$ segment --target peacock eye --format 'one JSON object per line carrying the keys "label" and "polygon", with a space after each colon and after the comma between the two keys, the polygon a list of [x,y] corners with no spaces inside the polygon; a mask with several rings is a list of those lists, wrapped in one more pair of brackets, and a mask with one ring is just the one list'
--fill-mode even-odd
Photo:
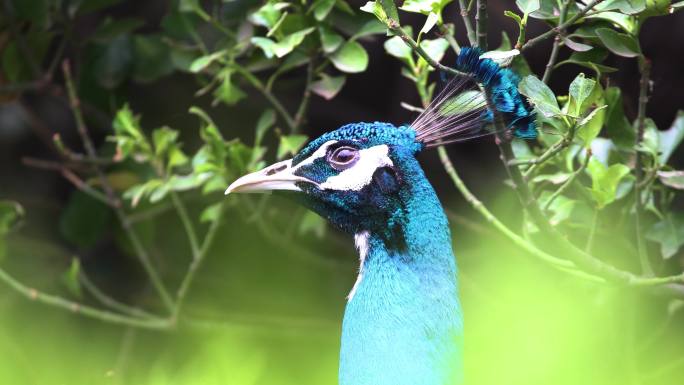
{"label": "peacock eye", "polygon": [[359,155],[358,149],[352,147],[346,146],[342,146],[337,148],[330,152],[327,159],[329,164],[335,169],[339,171],[346,169],[350,167],[355,164],[358,159]]}

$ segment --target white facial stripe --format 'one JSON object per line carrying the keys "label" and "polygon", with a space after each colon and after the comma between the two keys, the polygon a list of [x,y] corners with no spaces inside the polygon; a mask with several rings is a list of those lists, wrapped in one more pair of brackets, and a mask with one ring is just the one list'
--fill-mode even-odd
{"label": "white facial stripe", "polygon": [[393,162],[388,155],[389,149],[387,145],[379,145],[367,149],[359,150],[359,160],[351,167],[329,178],[324,182],[320,184],[320,188],[324,189],[354,191],[360,190],[371,182],[374,172],[379,168],[384,167],[393,166]]}
{"label": "white facial stripe", "polygon": [[312,164],[316,160],[320,158],[325,157],[327,152],[328,147],[338,142],[333,140],[332,140],[326,142],[320,146],[317,150],[308,157],[298,164],[293,168],[293,172],[299,168],[306,165]]}
{"label": "white facial stripe", "polygon": [[355,293],[363,278],[363,272],[364,264],[366,257],[368,253],[369,243],[369,237],[370,235],[368,231],[363,231],[354,235],[355,244],[357,249],[358,249],[360,262],[359,273],[356,281],[352,289],[347,297],[350,302],[355,294]]}

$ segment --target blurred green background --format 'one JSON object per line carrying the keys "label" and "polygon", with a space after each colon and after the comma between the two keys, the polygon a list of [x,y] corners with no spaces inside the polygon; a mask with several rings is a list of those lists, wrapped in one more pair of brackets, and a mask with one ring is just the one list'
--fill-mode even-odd
{"label": "blurred green background", "polygon": [[[0,289],[0,384],[70,385],[75,384],[239,384],[336,384],[340,327],[346,296],[356,278],[358,262],[351,238],[330,228],[282,197],[223,197],[220,192],[204,195],[194,191],[182,194],[192,218],[198,218],[207,204],[226,199],[227,209],[216,240],[194,282],[177,330],[155,331],[108,324],[26,299],[2,285]],[[103,59],[113,43],[94,33],[107,21],[138,20],[135,28],[122,31],[156,40],[178,13],[179,1],[74,1],[4,0],[0,37],[2,58],[0,121],[0,198],[21,202],[27,215],[3,243],[0,264],[29,287],[99,307],[98,301],[70,278],[74,256],[92,281],[116,300],[162,313],[159,302],[110,209],[74,188],[56,172],[27,167],[22,157],[56,159],[50,137],[57,132],[68,146],[82,150],[63,89],[27,84],[30,64],[12,59],[12,28],[25,35],[32,50],[41,50],[40,68],[49,67],[57,54],[74,59],[88,126],[101,154],[112,156],[115,147],[107,140],[113,115],[125,101],[139,115],[146,131],[166,124],[179,130],[183,148],[192,153],[201,145],[195,117],[186,111],[197,104],[210,114],[225,137],[252,141],[255,123],[268,104],[259,93],[245,87],[246,97],[237,105],[213,104],[210,95],[194,95],[207,82],[179,68],[165,68],[164,55],[149,55],[124,68],[116,67],[121,53],[115,50],[112,62]],[[552,268],[519,250],[475,214],[451,185],[434,152],[421,155],[422,164],[448,210],[460,272],[460,285],[466,325],[466,378],[468,384],[681,384],[684,377],[684,302],[648,291],[599,285]],[[398,104],[406,100],[419,104],[411,83],[400,76],[400,63],[384,54],[382,34],[362,39],[369,56],[368,70],[348,77],[340,93],[331,102],[313,95],[303,133],[312,137],[350,121],[410,121],[413,115]],[[684,37],[683,15],[675,14],[644,25],[641,35],[642,47],[654,61],[654,91],[648,111],[660,128],[669,125],[682,103],[678,94],[684,88],[683,57],[675,55]],[[491,140],[484,139],[448,147],[459,171],[481,200],[514,229],[521,228],[520,202],[504,184],[505,175]],[[166,200],[156,204],[144,202],[132,212],[143,218],[135,226],[168,288],[174,293],[190,264],[190,251],[182,224]],[[635,253],[617,239],[628,230],[616,224],[615,233],[599,232],[596,245],[609,260],[632,259]],[[297,107],[305,72],[299,68],[280,79],[274,89],[287,108]],[[628,104],[636,101],[638,72],[634,63],[611,58],[619,71],[610,79],[620,85]],[[232,23],[262,3],[257,1],[199,2]],[[509,2],[491,1],[490,45],[499,46],[501,30],[514,30],[502,15]],[[64,47],[52,40],[66,22],[48,15],[68,14],[70,8],[88,5],[94,9],[71,18],[70,40]],[[543,72],[551,41],[526,55],[534,72]],[[563,68],[555,74],[550,86],[566,88],[578,68]],[[266,160],[274,160],[277,138],[268,135]],[[203,21],[193,19],[202,37],[213,39]],[[532,36],[546,29],[540,21],[529,22]],[[618,213],[608,213],[601,219],[604,224],[618,223]],[[209,227],[195,220],[199,235]],[[134,52],[155,52],[152,44]],[[457,20],[458,14],[450,8],[449,20]],[[680,252],[671,261],[683,265]],[[683,157],[675,154],[675,163],[681,165]],[[635,267],[637,261],[629,260],[622,264]],[[349,2],[355,10],[363,3]],[[53,81],[62,82],[58,70]]]}

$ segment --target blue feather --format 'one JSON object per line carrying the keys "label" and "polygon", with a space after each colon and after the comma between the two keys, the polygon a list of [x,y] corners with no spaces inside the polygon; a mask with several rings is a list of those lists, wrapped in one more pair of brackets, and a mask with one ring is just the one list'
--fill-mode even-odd
{"label": "blue feather", "polygon": [[[537,137],[537,131],[535,121],[535,114],[529,104],[520,94],[518,90],[519,78],[511,69],[502,68],[494,61],[487,58],[481,60],[482,50],[476,47],[463,47],[456,60],[456,69],[471,76],[489,91],[494,108],[502,114],[507,127],[512,128],[516,137],[527,139],[533,139]],[[494,118],[490,110],[484,116],[489,122]]]}

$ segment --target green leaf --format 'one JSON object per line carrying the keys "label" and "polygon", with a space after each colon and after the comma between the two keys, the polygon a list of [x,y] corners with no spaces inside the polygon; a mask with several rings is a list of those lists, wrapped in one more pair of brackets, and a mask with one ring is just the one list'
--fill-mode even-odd
{"label": "green leaf", "polygon": [[[434,60],[440,62],[449,46],[449,44],[446,39],[442,38],[436,38],[438,39],[430,40],[426,39],[421,41],[420,45],[427,54]],[[420,60],[425,60],[421,58]]]}
{"label": "green leaf", "polygon": [[666,164],[671,156],[684,138],[684,110],[679,110],[677,115],[670,128],[665,131],[659,131],[659,160],[661,164]]}
{"label": "green leaf", "polygon": [[529,100],[537,109],[541,114],[547,117],[553,117],[561,114],[555,95],[551,89],[539,79],[532,75],[527,75],[519,84],[519,90],[523,95],[527,96]]}
{"label": "green leaf", "polygon": [[387,29],[386,25],[383,24],[377,20],[371,19],[364,24],[349,40],[357,40],[357,39],[368,35],[386,33]]}
{"label": "green leaf", "polygon": [[256,25],[265,27],[269,29],[273,28],[281,17],[281,11],[285,8],[289,6],[289,4],[285,2],[273,2],[269,1],[255,12],[249,15],[248,20],[252,23]]}
{"label": "green leaf", "polygon": [[284,135],[280,137],[280,142],[277,153],[277,158],[282,159],[288,155],[294,155],[301,149],[308,139],[308,137],[304,135]]}
{"label": "green leaf", "polygon": [[516,4],[519,9],[526,15],[528,15],[540,9],[540,1],[538,0],[516,0]]}
{"label": "green leaf", "polygon": [[16,227],[25,214],[23,207],[19,203],[7,200],[0,200],[0,238],[10,232],[12,229]]}
{"label": "green leaf", "polygon": [[164,154],[175,144],[178,137],[178,131],[177,131],[165,126],[161,128],[153,130],[152,137],[155,150],[155,155],[160,156]]}
{"label": "green leaf", "polygon": [[514,20],[521,29],[523,26],[523,22],[521,17],[517,14],[511,11],[504,11],[504,15]]}
{"label": "green leaf", "polygon": [[108,42],[93,63],[94,70],[97,77],[97,82],[103,87],[109,89],[115,88],[123,82],[132,70],[134,62],[133,51],[133,44],[130,35],[125,34],[117,37]]}
{"label": "green leaf", "polygon": [[261,115],[257,123],[255,134],[255,147],[259,147],[267,131],[274,125],[276,121],[276,117],[274,109],[266,109]]}
{"label": "green leaf", "polygon": [[619,11],[624,14],[631,15],[635,15],[645,10],[646,8],[646,0],[635,1],[633,0],[607,0],[597,5],[594,9],[599,10],[615,10]]}
{"label": "green leaf", "polygon": [[190,66],[190,72],[199,73],[210,65],[215,61],[221,58],[226,55],[226,51],[222,50],[208,55],[202,56],[194,60]]}
{"label": "green leaf", "polygon": [[274,42],[268,38],[256,37],[251,38],[252,43],[260,47],[263,51],[266,57],[269,58],[273,57],[274,55],[279,58],[283,57],[290,53],[295,48],[302,43],[306,36],[315,30],[314,26],[295,32],[284,37],[279,42]]}
{"label": "green leaf", "polygon": [[222,203],[217,203],[209,206],[205,208],[202,212],[200,216],[200,223],[212,223],[216,221],[220,216],[222,209]]}
{"label": "green leaf", "polygon": [[601,93],[595,93],[594,91],[596,87],[596,81],[586,78],[584,74],[580,73],[569,86],[569,101],[567,113],[571,116],[578,117],[584,113],[598,97]]}
{"label": "green leaf", "polygon": [[661,253],[664,259],[668,259],[675,255],[684,243],[684,214],[675,212],[668,212],[661,221],[656,223],[650,228],[646,234],[647,239],[660,243],[661,249]]}
{"label": "green leaf", "polygon": [[486,101],[482,92],[475,90],[469,90],[460,93],[454,97],[445,101],[439,108],[439,114],[442,116],[461,115],[482,108],[486,105]]}
{"label": "green leaf", "polygon": [[319,21],[324,20],[328,15],[332,9],[335,4],[335,0],[315,0],[312,6],[312,9],[314,14],[314,18]]}
{"label": "green leaf", "polygon": [[67,204],[61,213],[59,220],[59,230],[62,236],[70,243],[80,248],[89,248],[94,246],[106,233],[111,223],[112,213],[109,207],[80,190],[76,190],[71,195]]}
{"label": "green leaf", "polygon": [[[400,9],[407,12],[420,13],[428,16],[431,12],[441,16],[442,9],[452,0],[404,0],[403,4]],[[392,0],[384,0],[387,1],[394,1]]]}
{"label": "green leaf", "polygon": [[240,88],[233,84],[232,79],[233,69],[227,68],[222,70],[217,77],[221,82],[213,94],[216,99],[221,101],[229,105],[235,104],[242,99],[246,97],[245,92],[240,89]]}
{"label": "green leaf", "polygon": [[584,52],[589,51],[593,48],[591,45],[584,44],[582,43],[576,42],[568,37],[564,36],[561,37],[561,38],[563,42],[566,46],[574,51],[580,52]]}
{"label": "green leaf", "polygon": [[330,59],[335,67],[342,72],[352,73],[356,73],[365,71],[368,65],[368,55],[363,47],[357,41],[348,41],[330,56]]}
{"label": "green leaf", "polygon": [[589,147],[594,139],[598,136],[603,125],[605,114],[605,109],[607,105],[602,106],[594,109],[578,123],[577,135],[584,143],[584,147]]}
{"label": "green leaf", "polygon": [[387,40],[384,44],[385,51],[392,56],[400,59],[406,63],[410,66],[413,66],[413,60],[412,51],[410,47],[398,36],[394,36]]}
{"label": "green leaf", "polygon": [[675,171],[658,171],[657,173],[658,177],[663,184],[674,189],[680,190],[684,190],[684,171],[673,170]]}
{"label": "green leaf", "polygon": [[636,57],[641,55],[641,52],[638,41],[632,36],[626,34],[620,33],[608,28],[600,28],[596,30],[597,35],[605,46],[616,55],[624,57]]}
{"label": "green leaf", "polygon": [[304,235],[313,234],[316,238],[321,239],[325,236],[327,225],[326,221],[320,216],[312,211],[306,211],[299,225],[298,231],[300,235]]}
{"label": "green leaf", "polygon": [[608,87],[604,93],[604,98],[608,107],[606,111],[605,123],[607,136],[617,145],[624,148],[631,148],[635,141],[635,133],[631,125],[625,116],[620,88],[616,87]]}
{"label": "green leaf", "polygon": [[79,259],[77,257],[73,257],[70,265],[68,270],[64,272],[61,278],[62,282],[71,294],[78,298],[82,298],[82,291],[80,281],[80,275],[81,267]]}
{"label": "green leaf", "polygon": [[170,47],[163,40],[162,36],[157,34],[148,34],[146,35],[136,35],[133,40],[133,49],[135,61],[133,68],[133,78],[139,82],[151,82],[168,75],[174,71],[174,65],[171,59]]}
{"label": "green leaf", "polygon": [[330,28],[321,24],[318,29],[321,41],[321,45],[324,53],[328,54],[333,52],[339,48],[344,41],[343,37],[335,32]]}
{"label": "green leaf", "polygon": [[145,24],[144,20],[137,18],[128,18],[114,19],[107,17],[103,23],[95,30],[91,36],[92,40],[99,43],[104,43],[124,34],[130,33],[141,27]]}
{"label": "green leaf", "polygon": [[630,169],[626,165],[620,164],[614,164],[609,167],[607,167],[595,158],[591,158],[587,167],[587,172],[591,175],[592,183],[591,194],[595,201],[599,210],[613,202],[616,198],[618,185],[622,179],[630,173]]}
{"label": "green leaf", "polygon": [[419,33],[421,34],[428,33],[434,26],[438,21],[440,17],[437,13],[433,12],[429,13],[424,24]]}
{"label": "green leaf", "polygon": [[313,92],[327,100],[334,98],[344,85],[346,80],[346,76],[330,76],[324,73],[321,74],[321,79],[317,81],[312,83],[310,87]]}
{"label": "green leaf", "polygon": [[[381,23],[386,24],[388,23],[388,16],[380,3],[380,0],[376,1],[368,1],[364,6],[360,7],[360,10],[375,15],[376,17]],[[396,7],[395,10],[396,12]]]}
{"label": "green leaf", "polygon": [[616,12],[606,11],[608,12],[602,12],[585,17],[590,20],[595,19],[605,20],[618,27],[628,33],[634,34],[638,33],[639,28],[640,24],[635,17]]}

